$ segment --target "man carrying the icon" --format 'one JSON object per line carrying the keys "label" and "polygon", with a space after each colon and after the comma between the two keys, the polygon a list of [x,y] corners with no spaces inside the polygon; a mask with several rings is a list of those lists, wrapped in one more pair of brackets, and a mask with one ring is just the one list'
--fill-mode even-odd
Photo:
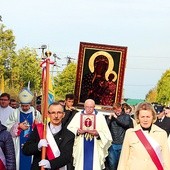
{"label": "man carrying the icon", "polygon": [[33,95],[31,91],[29,89],[25,88],[20,92],[19,97],[20,103],[20,107],[14,110],[14,111],[9,117],[7,120],[6,124],[9,131],[10,131],[13,138],[16,156],[16,160],[17,170],[30,170],[31,166],[32,156],[25,156],[22,152],[21,150],[23,145],[27,140],[30,134],[33,130],[35,123],[41,121],[41,116],[40,112],[34,109],[31,105],[32,99],[33,99]]}
{"label": "man carrying the icon", "polygon": [[102,113],[96,111],[95,108],[95,104],[94,100],[88,98],[85,102],[84,106],[84,110],[76,114],[71,121],[67,128],[74,133],[76,137],[75,138],[73,149],[73,156],[74,160],[73,165],[75,166],[75,170],[101,170],[105,168],[105,158],[107,157],[108,153],[108,149],[111,145],[112,139],[109,129],[106,122],[105,118]]}

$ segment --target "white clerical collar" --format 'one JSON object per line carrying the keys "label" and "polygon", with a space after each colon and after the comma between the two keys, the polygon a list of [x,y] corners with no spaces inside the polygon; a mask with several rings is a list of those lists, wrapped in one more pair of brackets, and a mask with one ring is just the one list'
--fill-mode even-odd
{"label": "white clerical collar", "polygon": [[[86,114],[86,110],[84,110],[84,114]],[[95,112],[94,110],[92,114],[95,114]]]}
{"label": "white clerical collar", "polygon": [[25,111],[23,111],[21,107],[19,107],[19,111],[25,113],[26,114],[30,113],[34,111],[33,107],[30,106],[29,110]]}
{"label": "white clerical collar", "polygon": [[58,126],[54,126],[54,125],[50,123],[50,127],[52,134],[55,134],[59,132],[62,128],[62,124],[61,124]]}

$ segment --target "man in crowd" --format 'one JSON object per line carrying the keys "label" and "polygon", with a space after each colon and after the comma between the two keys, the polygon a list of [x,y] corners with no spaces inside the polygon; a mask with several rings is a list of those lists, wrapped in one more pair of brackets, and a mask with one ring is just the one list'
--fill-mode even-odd
{"label": "man in crowd", "polygon": [[113,170],[117,170],[117,168],[121,151],[124,138],[126,130],[129,128],[133,127],[133,123],[131,117],[130,119],[130,115],[126,114],[122,109],[122,107],[121,103],[114,103],[113,106],[113,112],[109,114],[111,115],[107,117],[106,116],[107,121],[112,137],[112,145],[109,149],[108,162],[109,169]]}
{"label": "man in crowd", "polygon": [[166,131],[168,136],[169,136],[170,132],[170,118],[166,116],[166,114],[163,106],[158,104],[154,105],[154,108],[157,114],[157,119],[155,123],[155,124]]}
{"label": "man in crowd", "polygon": [[74,105],[74,95],[72,94],[66,94],[65,99],[65,104],[64,108],[65,116],[62,121],[63,126],[67,126],[70,122],[74,116],[78,111],[75,109],[73,105]]}
{"label": "man in crowd", "polygon": [[127,114],[129,115],[132,120],[133,125],[129,125],[132,127],[136,126],[137,124],[134,118],[134,113],[132,113],[132,107],[126,103],[123,103],[122,106],[122,111]]}
{"label": "man in crowd", "polygon": [[[38,124],[23,147],[23,150],[24,154],[29,155],[34,155],[33,162],[31,168],[31,170],[40,170],[41,166],[48,169],[55,170],[66,170],[64,169],[70,170],[67,166],[70,162],[72,157],[72,153],[74,140],[74,134],[71,132],[66,128],[62,126],[62,119],[63,119],[65,115],[63,107],[60,103],[53,103],[49,105],[48,111],[48,115],[50,119],[50,121],[47,126],[47,130],[46,139],[42,138],[43,125],[42,124]],[[42,159],[41,158],[42,152],[41,154],[42,147],[47,147],[46,152],[47,150],[45,159],[40,160]],[[49,151],[51,151],[51,155]]]}
{"label": "man in crowd", "polygon": [[9,107],[10,99],[10,94],[6,93],[2,93],[0,96],[0,119],[2,124],[6,126],[6,121],[11,113],[12,113],[14,109],[10,106]]}
{"label": "man in crowd", "polygon": [[31,106],[31,101],[32,103],[33,96],[32,92],[28,89],[25,88],[20,92],[19,97],[20,103],[20,107],[14,110],[12,114],[9,117],[6,123],[8,129],[13,137],[14,144],[15,148],[16,156],[16,160],[17,170],[30,170],[32,158],[31,156],[26,156],[22,153],[21,149],[23,145],[27,140],[29,136],[32,131],[35,124],[35,120],[37,122],[41,121],[41,114]]}
{"label": "man in crowd", "polygon": [[103,114],[95,110],[95,104],[94,100],[88,98],[85,102],[84,106],[84,110],[77,113],[73,118],[68,126],[68,129],[74,133],[76,137],[75,138],[73,150],[73,156],[74,160],[73,165],[75,166],[75,170],[101,170],[105,168],[105,158],[107,157],[108,153],[108,149],[110,146],[112,141],[111,136],[107,123]]}
{"label": "man in crowd", "polygon": [[170,107],[168,106],[167,106],[164,108],[166,116],[169,117],[170,117]]}
{"label": "man in crowd", "polygon": [[14,109],[18,108],[19,106],[18,102],[14,99],[10,99],[10,101],[9,105]]}
{"label": "man in crowd", "polygon": [[40,95],[36,97],[36,108],[41,114],[42,110],[41,112],[42,107],[41,109],[42,97],[42,95]]}

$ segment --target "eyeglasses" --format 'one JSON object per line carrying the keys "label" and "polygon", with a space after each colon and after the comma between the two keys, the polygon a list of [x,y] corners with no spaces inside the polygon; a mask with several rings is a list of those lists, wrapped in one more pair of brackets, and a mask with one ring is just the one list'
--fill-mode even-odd
{"label": "eyeglasses", "polygon": [[52,115],[55,115],[58,114],[56,115],[60,114],[58,115],[65,113],[60,111],[54,112],[49,112],[48,110],[48,113]]}
{"label": "eyeglasses", "polygon": [[7,99],[3,99],[1,98],[0,100],[3,101],[10,101]]}

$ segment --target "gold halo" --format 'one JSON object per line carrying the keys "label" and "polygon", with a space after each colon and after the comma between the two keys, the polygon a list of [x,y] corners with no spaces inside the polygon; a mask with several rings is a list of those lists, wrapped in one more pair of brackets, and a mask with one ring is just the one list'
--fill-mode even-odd
{"label": "gold halo", "polygon": [[117,73],[114,71],[113,70],[111,71],[108,70],[105,74],[105,77],[108,82],[109,73],[110,75],[111,73],[114,74],[114,79],[111,81],[115,82],[117,79]]}
{"label": "gold halo", "polygon": [[104,51],[100,51],[96,52],[91,56],[89,60],[89,65],[88,63],[90,71],[93,73],[94,71],[94,61],[97,56],[102,55],[106,57],[108,59],[109,63],[108,70],[106,71],[110,70],[111,72],[114,67],[114,62],[112,56],[108,53]]}

